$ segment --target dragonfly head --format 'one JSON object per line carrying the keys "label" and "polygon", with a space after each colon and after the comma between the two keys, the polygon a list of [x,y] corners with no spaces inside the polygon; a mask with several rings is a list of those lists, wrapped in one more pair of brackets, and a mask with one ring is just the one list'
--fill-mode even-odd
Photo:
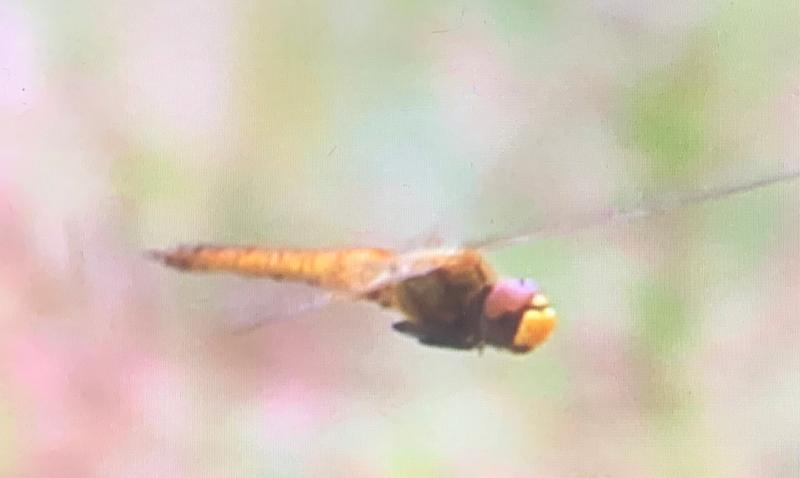
{"label": "dragonfly head", "polygon": [[557,321],[557,315],[555,311],[550,305],[548,298],[541,292],[538,286],[534,281],[527,279],[503,279],[494,284],[483,303],[483,315],[487,320],[486,329],[488,342],[518,352],[527,352],[532,350],[547,339],[554,328]]}

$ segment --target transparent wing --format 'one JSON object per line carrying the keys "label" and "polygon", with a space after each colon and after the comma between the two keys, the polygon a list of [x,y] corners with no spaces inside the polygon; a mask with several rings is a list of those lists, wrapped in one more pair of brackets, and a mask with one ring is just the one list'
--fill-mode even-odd
{"label": "transparent wing", "polygon": [[288,320],[301,318],[317,310],[325,308],[337,297],[331,292],[314,288],[303,284],[290,283],[282,284],[270,284],[270,289],[277,288],[281,289],[279,293],[275,290],[267,294],[257,291],[259,284],[263,288],[266,284],[249,283],[244,287],[226,296],[220,308],[220,312],[223,319],[221,326],[226,331],[237,333],[245,333],[276,320]]}
{"label": "transparent wing", "polygon": [[620,208],[609,207],[570,214],[566,216],[554,216],[551,221],[539,221],[537,226],[527,225],[509,233],[504,233],[465,243],[463,247],[471,249],[493,249],[545,237],[565,235],[581,230],[634,221],[642,218],[665,214],[689,206],[717,200],[733,195],[744,193],[775,184],[800,178],[800,170],[793,170],[747,182],[663,195],[657,198],[645,200]]}
{"label": "transparent wing", "polygon": [[175,285],[180,288],[176,293],[180,306],[186,313],[204,319],[209,327],[222,333],[245,333],[273,321],[297,319],[325,307],[337,297],[332,292],[300,283],[284,282],[243,278],[229,275],[205,275],[201,276],[181,275],[181,280]]}

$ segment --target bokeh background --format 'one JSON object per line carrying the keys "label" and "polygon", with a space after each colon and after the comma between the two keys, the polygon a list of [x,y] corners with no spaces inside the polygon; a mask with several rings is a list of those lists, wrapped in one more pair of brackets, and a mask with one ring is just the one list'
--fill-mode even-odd
{"label": "bokeh background", "polygon": [[[563,317],[553,339],[529,356],[430,349],[391,331],[394,314],[366,304],[340,303],[299,313],[308,291],[257,281],[180,274],[144,260],[141,250],[180,243],[211,242],[316,247],[363,245],[397,247],[469,241],[666,194],[741,183],[800,168],[800,11],[795,1],[481,1],[92,1],[4,0],[0,13],[0,477],[228,477],[232,476],[479,477],[779,477],[800,476],[800,219],[797,181],[631,223],[591,228],[486,252],[500,274],[537,278]],[[246,334],[227,333],[226,323],[266,319],[266,325]]]}

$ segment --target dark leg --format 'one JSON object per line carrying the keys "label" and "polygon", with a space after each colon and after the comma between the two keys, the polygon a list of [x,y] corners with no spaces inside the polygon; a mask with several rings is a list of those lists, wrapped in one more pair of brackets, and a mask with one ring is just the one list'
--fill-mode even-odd
{"label": "dark leg", "polygon": [[456,326],[422,327],[409,321],[401,321],[393,324],[393,328],[398,332],[415,337],[423,344],[433,346],[462,350],[473,349],[477,344],[477,339],[472,336],[466,336]]}

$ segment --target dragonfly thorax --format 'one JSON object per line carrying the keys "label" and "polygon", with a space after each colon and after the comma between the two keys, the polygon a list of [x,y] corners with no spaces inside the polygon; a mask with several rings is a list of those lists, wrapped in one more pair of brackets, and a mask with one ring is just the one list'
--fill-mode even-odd
{"label": "dragonfly thorax", "polygon": [[408,320],[395,325],[395,330],[412,335],[427,344],[463,349],[477,348],[487,345],[516,352],[528,352],[547,339],[555,324],[556,316],[547,299],[533,280],[508,279],[496,280],[494,273],[481,256],[473,251],[465,251],[452,256],[438,267],[425,274],[398,282],[368,298],[404,313]]}

